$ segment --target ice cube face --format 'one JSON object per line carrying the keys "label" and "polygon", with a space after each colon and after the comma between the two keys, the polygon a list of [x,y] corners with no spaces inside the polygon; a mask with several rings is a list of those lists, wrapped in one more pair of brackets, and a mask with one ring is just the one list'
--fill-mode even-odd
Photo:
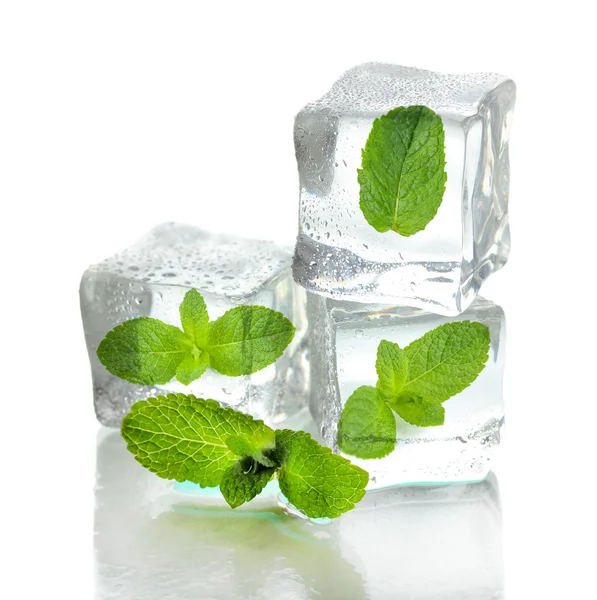
{"label": "ice cube face", "polygon": [[[221,235],[212,235],[191,226],[164,224],[154,229],[137,244],[117,255],[89,268],[83,276],[80,289],[81,311],[92,373],[95,409],[98,420],[104,425],[117,427],[134,402],[160,393],[179,392],[213,399],[259,418],[274,426],[306,408],[308,383],[305,296],[304,291],[293,283],[290,269],[291,253],[271,242],[251,240]],[[239,305],[261,305],[282,312],[296,327],[295,337],[278,362],[254,374],[240,377],[227,377],[210,369],[200,378],[187,387],[175,381],[155,387],[141,386],[126,382],[110,374],[98,360],[96,353],[99,344],[109,330],[126,320],[139,317],[152,317],[180,327],[179,306],[186,292],[193,287],[203,295],[211,320],[216,319],[229,309]]]}
{"label": "ice cube face", "polygon": [[[446,315],[454,315],[468,308],[486,277],[505,264],[509,251],[508,201],[509,177],[508,141],[515,96],[515,83],[498,74],[443,75],[428,71],[383,64],[369,63],[348,70],[322,99],[305,107],[295,120],[295,142],[300,184],[300,208],[299,231],[293,268],[296,282],[308,290],[341,300],[409,305]],[[378,233],[365,219],[359,205],[359,185],[356,172],[361,166],[361,153],[375,119],[398,106],[425,105],[439,114],[444,125],[447,181],[442,203],[436,215],[424,230],[406,238],[394,232]]]}
{"label": "ice cube face", "polygon": [[325,444],[338,453],[337,430],[343,407],[352,393],[362,385],[376,386],[377,376],[375,365],[378,346],[382,339],[396,343],[403,348],[429,331],[447,322],[469,320],[483,323],[489,328],[491,343],[488,361],[477,379],[465,390],[445,402],[445,424],[437,427],[415,427],[397,417],[397,443],[394,451],[384,458],[364,460],[343,455],[370,473],[369,490],[399,484],[460,482],[482,480],[489,472],[491,460],[500,443],[500,434],[504,420],[502,381],[504,361],[505,323],[503,309],[479,296],[464,314],[451,318],[430,313],[420,309],[381,305],[367,305],[338,301],[308,293],[311,357],[311,381],[310,408]]}

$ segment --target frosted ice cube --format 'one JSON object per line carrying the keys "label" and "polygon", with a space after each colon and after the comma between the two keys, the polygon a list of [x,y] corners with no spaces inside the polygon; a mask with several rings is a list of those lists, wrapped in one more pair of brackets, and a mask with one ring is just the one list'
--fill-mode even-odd
{"label": "frosted ice cube", "polygon": [[367,305],[337,301],[309,293],[307,302],[311,342],[311,383],[310,408],[325,444],[341,454],[337,444],[337,427],[343,407],[350,396],[360,385],[376,386],[377,376],[375,365],[377,349],[381,340],[390,340],[403,348],[429,331],[447,322],[466,320],[477,321],[488,326],[491,338],[489,358],[484,369],[470,386],[444,403],[445,424],[437,427],[415,427],[397,417],[397,442],[395,450],[385,458],[364,460],[346,456],[354,463],[368,471],[370,475],[369,489],[408,483],[429,483],[475,481],[483,479],[489,471],[491,461],[500,442],[500,434],[504,420],[502,385],[504,360],[505,324],[502,308],[479,296],[467,311],[456,317],[445,317],[414,308],[379,305]]}
{"label": "frosted ice cube", "polygon": [[[191,393],[199,397],[212,398],[276,425],[305,407],[308,384],[306,358],[306,321],[304,291],[293,283],[290,269],[291,257],[289,251],[270,242],[251,240],[221,235],[212,235],[191,226],[164,224],[153,230],[134,246],[88,269],[83,276],[80,289],[81,308],[86,339],[92,370],[95,409],[99,422],[109,426],[118,426],[134,401],[159,393],[170,392]],[[180,326],[178,306],[189,288],[195,288],[203,295],[211,319],[215,319],[234,306],[248,304],[265,306],[282,312],[296,327],[295,337],[281,358],[274,364],[252,375],[228,378],[210,369],[200,378],[187,387],[175,381],[154,388],[131,384],[111,375],[98,360],[96,353],[98,345],[109,330],[128,319],[147,316]]]}
{"label": "frosted ice cube", "polygon": [[[508,141],[515,96],[515,83],[498,74],[443,75],[427,71],[384,64],[368,63],[347,71],[322,99],[305,107],[295,119],[295,142],[300,182],[300,209],[299,232],[293,268],[295,280],[308,290],[341,300],[405,304],[448,315],[456,314],[466,309],[487,277],[505,264],[509,251],[508,200],[509,178]],[[445,131],[446,168],[448,176],[444,197],[437,214],[424,230],[405,238],[393,232],[378,233],[365,219],[360,209],[357,169],[361,167],[361,153],[375,119],[397,106],[424,105],[436,111],[442,119]]]}
{"label": "frosted ice cube", "polygon": [[94,538],[97,600],[225,599],[230,600],[304,600],[315,598],[330,600],[386,600],[403,597],[421,600],[472,600],[504,598],[501,515],[498,484],[492,475],[481,483],[438,487],[396,488],[367,494],[354,510],[322,527],[304,520],[288,517],[275,507],[255,500],[234,510],[226,506],[210,506],[188,494],[175,493],[170,482],[162,480],[136,463],[118,432],[101,431],[98,442]]}

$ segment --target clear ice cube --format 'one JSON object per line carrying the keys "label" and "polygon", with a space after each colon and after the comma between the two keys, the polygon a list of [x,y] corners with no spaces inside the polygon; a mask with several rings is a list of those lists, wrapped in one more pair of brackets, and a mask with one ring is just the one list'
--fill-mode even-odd
{"label": "clear ice cube", "polygon": [[[446,315],[458,314],[469,306],[486,277],[505,264],[509,251],[508,201],[509,179],[508,139],[515,97],[514,82],[498,74],[443,75],[429,71],[369,62],[346,72],[323,98],[307,106],[296,116],[295,143],[300,183],[300,208],[299,231],[293,268],[295,280],[308,290],[342,300],[410,305]],[[378,233],[365,219],[360,209],[357,169],[361,167],[361,153],[375,119],[397,106],[424,105],[436,111],[442,119],[445,131],[446,168],[448,175],[444,197],[436,216],[425,229],[408,238],[392,232]]]}
{"label": "clear ice cube", "polygon": [[476,380],[465,390],[445,402],[445,424],[437,427],[415,427],[397,417],[397,443],[394,451],[384,458],[365,460],[344,456],[370,473],[369,490],[399,484],[460,482],[482,480],[489,472],[491,461],[499,445],[504,416],[502,385],[504,362],[505,323],[503,309],[479,296],[461,316],[445,317],[414,308],[383,305],[367,305],[332,300],[309,292],[307,301],[310,331],[311,365],[310,409],[325,444],[341,454],[337,442],[337,428],[343,407],[351,394],[361,385],[376,385],[377,377],[375,365],[377,349],[381,340],[390,340],[403,348],[429,331],[447,322],[466,320],[477,321],[488,326],[492,338],[488,362]]}
{"label": "clear ice cube", "polygon": [[[308,382],[306,336],[305,292],[293,283],[290,269],[291,252],[270,242],[245,239],[222,235],[212,235],[194,227],[174,224],[163,224],[127,250],[89,268],[83,275],[80,290],[81,309],[86,340],[92,370],[94,401],[97,418],[104,425],[117,427],[134,402],[158,393],[180,392],[213,399],[264,420],[271,425],[277,425],[306,407]],[[265,306],[283,313],[296,327],[295,337],[281,358],[274,364],[252,375],[229,378],[210,369],[199,379],[187,387],[175,381],[155,387],[134,385],[111,375],[98,360],[96,353],[98,345],[109,330],[126,320],[138,317],[152,317],[180,327],[179,306],[186,292],[193,287],[203,295],[211,319],[215,319],[234,306],[248,304]]]}

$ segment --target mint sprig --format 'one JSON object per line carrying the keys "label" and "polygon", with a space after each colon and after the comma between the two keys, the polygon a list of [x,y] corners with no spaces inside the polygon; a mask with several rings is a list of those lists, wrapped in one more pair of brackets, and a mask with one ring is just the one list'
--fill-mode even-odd
{"label": "mint sprig", "polygon": [[358,170],[358,181],[360,185],[360,207],[367,222],[379,232],[394,231],[403,236],[410,236],[424,229],[436,214],[442,201],[447,177],[445,166],[444,130],[441,118],[432,110],[423,106],[397,107],[375,120],[362,153],[362,168]]}
{"label": "mint sprig", "polygon": [[219,486],[224,498],[233,509],[257,496],[272,477],[277,474],[281,489],[291,503],[311,518],[334,518],[351,509],[364,495],[368,477],[367,472],[321,446],[307,433],[288,430],[273,431],[262,422],[228,407],[223,409],[216,401],[197,398],[191,395],[171,394],[137,402],[123,420],[121,432],[129,450],[142,465],[162,478],[194,482],[203,487]]}
{"label": "mint sprig", "polygon": [[204,300],[199,292],[191,288],[186,294],[180,306],[180,314],[182,329],[149,317],[136,318],[118,325],[107,334],[98,347],[97,354],[100,361],[111,374],[136,384],[147,385],[166,384],[174,378],[186,385],[199,378],[209,367],[225,375],[238,376],[254,373],[274,363],[282,354],[293,338],[295,329],[291,322],[280,313],[262,306],[241,306],[233,308],[211,323]]}
{"label": "mint sprig", "polygon": [[341,450],[347,454],[362,458],[381,458],[392,452],[396,443],[396,421],[393,412],[408,423],[420,427],[439,426],[444,424],[445,410],[442,403],[462,391],[475,381],[487,363],[490,344],[490,334],[487,326],[478,322],[462,321],[441,325],[413,342],[403,350],[396,344],[382,339],[378,347],[376,366],[378,377],[377,386],[361,386],[347,399],[338,426],[338,443]]}

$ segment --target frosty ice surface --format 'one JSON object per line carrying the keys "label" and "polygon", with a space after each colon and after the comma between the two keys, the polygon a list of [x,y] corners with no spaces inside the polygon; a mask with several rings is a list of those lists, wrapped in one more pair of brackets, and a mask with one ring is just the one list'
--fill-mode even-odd
{"label": "frosty ice surface", "polygon": [[394,451],[384,458],[364,460],[347,456],[352,462],[368,471],[370,475],[368,490],[397,484],[469,481],[480,480],[488,474],[492,456],[499,445],[504,413],[502,393],[502,378],[504,362],[505,322],[501,308],[480,297],[460,316],[449,318],[418,309],[384,305],[366,305],[332,300],[315,294],[308,294],[308,308],[311,355],[311,384],[310,407],[325,444],[338,453],[337,426],[344,405],[351,394],[361,385],[376,385],[377,375],[375,366],[377,349],[381,339],[397,343],[403,348],[429,331],[447,322],[466,320],[477,321],[489,326],[491,341],[489,358],[484,369],[470,386],[444,403],[445,424],[437,427],[415,427],[397,417],[397,443]]}
{"label": "frosty ice surface", "polygon": [[[505,264],[509,253],[508,199],[509,179],[508,138],[515,97],[515,83],[499,74],[444,75],[422,70],[382,64],[369,63],[351,69],[340,78],[322,99],[305,107],[295,119],[295,141],[300,183],[300,223],[293,269],[295,280],[308,290],[341,300],[403,304],[453,316],[466,309],[487,277]],[[425,105],[438,113],[442,120],[445,132],[447,183],[442,203],[436,215],[423,231],[406,238],[393,232],[380,233],[367,223],[360,209],[357,169],[361,167],[361,153],[375,119],[397,106]]]}
{"label": "frosty ice surface", "polygon": [[[306,405],[306,326],[304,292],[293,283],[290,268],[291,256],[288,251],[269,242],[209,234],[193,227],[173,224],[165,224],[156,228],[137,244],[117,255],[89,268],[83,276],[80,289],[81,308],[86,339],[92,370],[95,410],[100,423],[110,426],[117,426],[132,404],[137,400],[168,391],[190,393],[200,397],[214,399],[265,420],[269,425],[277,425]],[[108,331],[125,320],[148,315],[180,327],[178,307],[189,288],[195,288],[203,295],[211,319],[215,319],[234,306],[246,304],[261,305],[282,312],[297,327],[294,340],[275,364],[249,376],[227,377],[210,370],[188,387],[174,381],[162,386],[146,387],[131,384],[111,375],[101,364],[96,355],[97,347]]]}

